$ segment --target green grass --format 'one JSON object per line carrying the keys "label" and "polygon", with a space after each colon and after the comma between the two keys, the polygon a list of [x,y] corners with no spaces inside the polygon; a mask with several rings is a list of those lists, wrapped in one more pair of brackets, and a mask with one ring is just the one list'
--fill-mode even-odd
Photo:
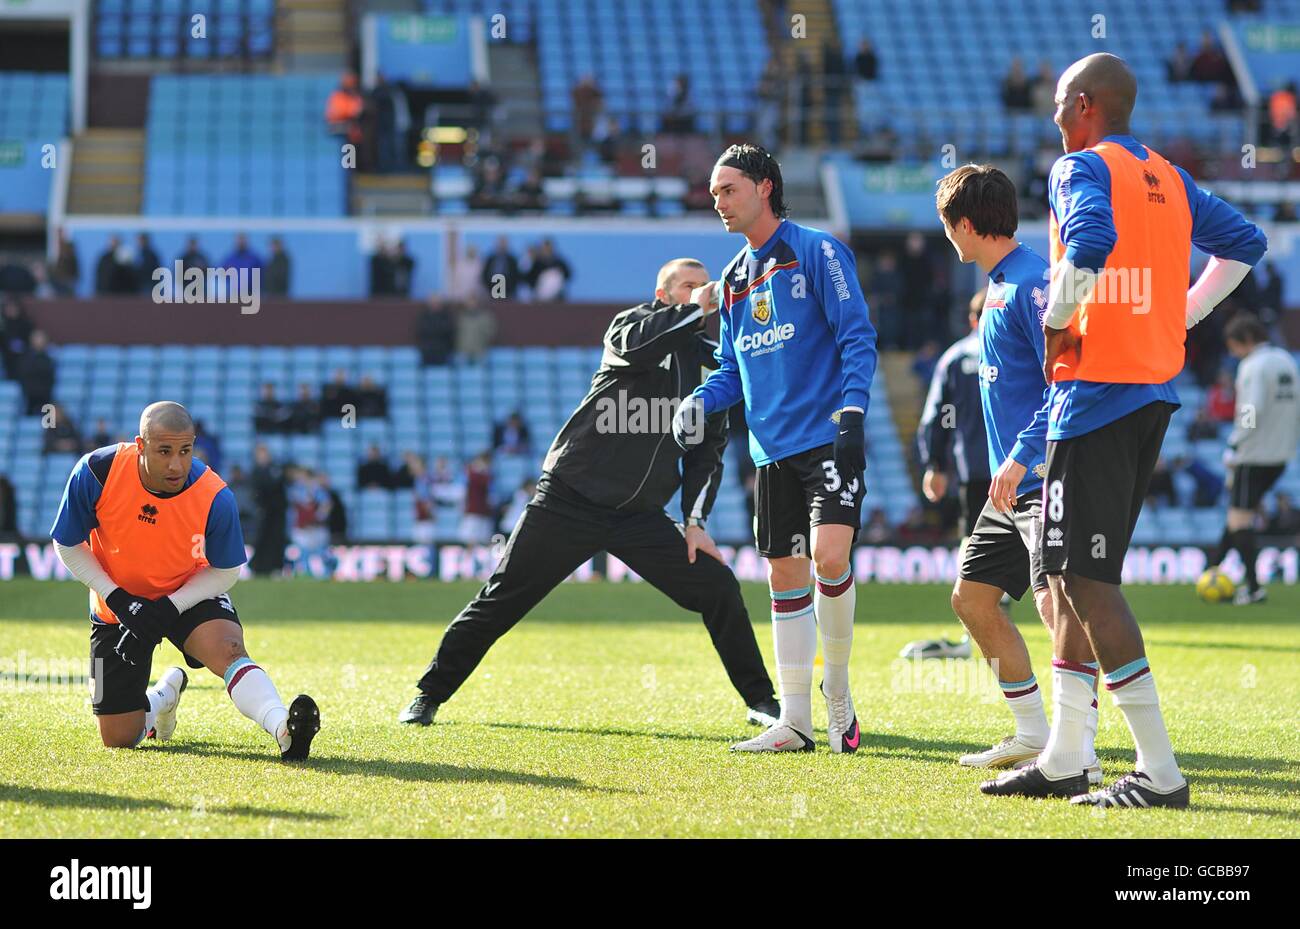
{"label": "green grass", "polygon": [[[84,684],[52,686],[15,678],[15,664],[60,659],[83,671],[87,645],[83,590],[76,584],[15,581],[0,590],[0,836],[1091,836],[1300,836],[1300,676],[1296,675],[1300,590],[1274,586],[1269,604],[1247,608],[1201,605],[1187,588],[1145,587],[1127,591],[1142,624],[1173,742],[1192,788],[1192,811],[1096,812],[1055,802],[983,798],[975,789],[983,774],[955,766],[957,754],[987,745],[1009,731],[1009,715],[984,676],[972,683],[972,663],[926,664],[915,680],[895,654],[908,639],[960,632],[942,587],[860,586],[851,680],[864,735],[858,755],[832,756],[821,729],[815,755],[733,756],[728,743],[751,733],[699,621],[644,585],[566,584],[501,641],[431,729],[413,729],[394,722],[446,624],[475,589],[470,584],[243,582],[233,591],[253,657],[266,667],[286,699],[308,690],[322,706],[323,727],[309,764],[283,766],[270,738],[234,710],[217,677],[192,671],[174,742],[133,751],[106,751],[98,742]],[[1104,696],[1098,746],[1109,780],[1132,767],[1130,737],[1118,712]],[[1048,690],[1049,642],[1026,601],[1014,611]],[[765,590],[744,585],[761,647],[772,665]],[[166,644],[154,672],[180,657]],[[824,707],[815,699],[815,719],[824,724]]]}

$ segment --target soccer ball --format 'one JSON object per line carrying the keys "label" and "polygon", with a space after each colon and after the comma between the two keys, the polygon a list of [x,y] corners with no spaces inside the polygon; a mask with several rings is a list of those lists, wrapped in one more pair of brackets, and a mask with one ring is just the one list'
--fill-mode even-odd
{"label": "soccer ball", "polygon": [[1199,598],[1203,601],[1209,603],[1225,602],[1231,599],[1235,591],[1235,585],[1231,579],[1216,567],[1208,569],[1201,575],[1196,584],[1196,591]]}

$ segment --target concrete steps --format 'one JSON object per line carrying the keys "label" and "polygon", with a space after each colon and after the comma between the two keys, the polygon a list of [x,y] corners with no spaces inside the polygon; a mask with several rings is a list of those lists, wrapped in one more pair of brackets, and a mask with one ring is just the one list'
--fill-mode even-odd
{"label": "concrete steps", "polygon": [[277,12],[277,62],[285,71],[344,70],[351,46],[347,34],[347,9],[345,0],[279,0]]}
{"label": "concrete steps", "polygon": [[[905,449],[912,447],[921,413],[924,407],[925,391],[912,370],[913,354],[905,351],[887,350],[880,353],[878,364],[878,377],[883,375],[887,386],[891,412],[899,440]],[[913,481],[919,489],[919,475],[913,474]]]}
{"label": "concrete steps", "polygon": [[544,124],[541,99],[539,91],[540,77],[533,47],[495,42],[488,42],[488,66],[493,90],[498,94],[501,104],[500,124],[507,140],[532,139],[541,136]]}
{"label": "concrete steps", "polygon": [[433,205],[428,174],[388,174],[384,175],[356,174],[353,178],[350,200],[351,214],[359,216],[427,216],[432,213]]}
{"label": "concrete steps", "polygon": [[90,128],[75,139],[67,208],[68,213],[95,214],[139,214],[141,206],[144,162],[144,133],[143,129]]}
{"label": "concrete steps", "polygon": [[[814,79],[811,94],[814,113],[821,113],[825,106],[825,94],[820,80],[824,70],[824,47],[829,42],[842,52],[838,29],[829,0],[801,0],[798,10],[787,10],[787,17],[781,24],[783,31],[779,33],[781,40],[775,51],[784,73],[791,76],[811,75]],[[840,145],[852,142],[859,136],[850,90],[846,87],[840,95]],[[807,138],[798,141],[806,145],[826,145],[827,137],[824,118],[813,118],[807,122]],[[791,25],[789,17],[795,13],[801,13],[806,17],[804,38],[794,38],[790,36]],[[792,107],[797,110],[802,102],[795,99]],[[806,60],[801,64],[800,55]]]}

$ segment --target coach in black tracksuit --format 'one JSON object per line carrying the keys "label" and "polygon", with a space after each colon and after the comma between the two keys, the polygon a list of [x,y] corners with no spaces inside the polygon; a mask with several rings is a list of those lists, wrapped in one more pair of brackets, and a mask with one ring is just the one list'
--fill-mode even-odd
{"label": "coach in black tracksuit", "polygon": [[[704,526],[722,475],[728,425],[725,410],[702,423],[703,440],[684,455],[671,436],[671,419],[679,400],[701,383],[702,368],[714,368],[713,344],[703,333],[705,317],[717,307],[703,264],[680,258],[660,269],[655,301],[618,313],[605,334],[603,359],[587,395],[556,437],[546,457],[536,493],[514,529],[503,556],[487,583],[447,628],[437,653],[418,683],[419,694],[399,717],[401,722],[429,725],[437,707],[453,695],[495,642],[565,578],[598,552],[607,551],[684,608],[701,614],[732,683],[749,708],[749,721],[771,725],[779,712],[737,581],[721,559]],[[680,528],[663,509],[680,485],[683,523]]]}

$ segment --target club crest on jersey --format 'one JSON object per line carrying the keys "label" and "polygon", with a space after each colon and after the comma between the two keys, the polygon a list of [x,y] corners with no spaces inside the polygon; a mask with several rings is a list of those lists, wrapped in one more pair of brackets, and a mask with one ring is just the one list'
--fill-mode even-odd
{"label": "club crest on jersey", "polygon": [[754,295],[751,307],[751,312],[753,319],[761,325],[765,325],[770,321],[771,317],[770,294],[767,292],[762,292]]}
{"label": "club crest on jersey", "polygon": [[1041,479],[1045,479],[1047,471],[1046,463],[1038,463],[1033,468],[1033,472],[1035,476]]}

